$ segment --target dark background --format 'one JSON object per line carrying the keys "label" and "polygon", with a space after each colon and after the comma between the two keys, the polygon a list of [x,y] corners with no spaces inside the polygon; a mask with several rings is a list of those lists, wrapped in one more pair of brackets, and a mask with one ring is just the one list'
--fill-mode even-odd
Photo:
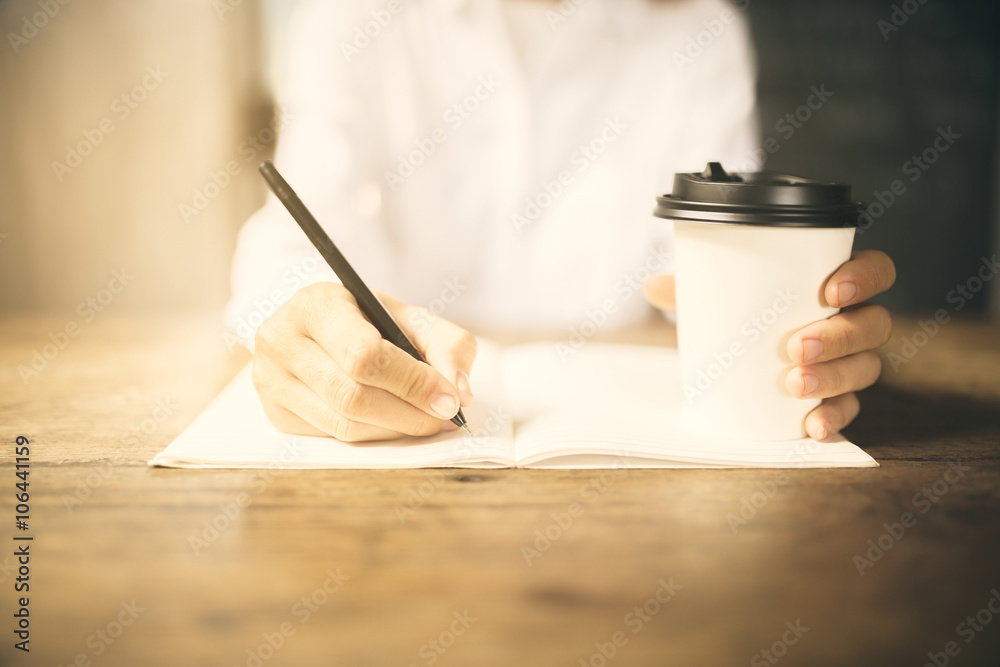
{"label": "dark background", "polygon": [[[878,248],[890,254],[898,266],[898,284],[879,301],[893,310],[919,312],[955,306],[946,302],[947,293],[977,273],[983,256],[990,258],[997,250],[998,208],[998,104],[1000,100],[1000,2],[992,0],[881,2],[866,0],[799,2],[788,0],[752,0],[746,10],[759,54],[759,106],[763,137],[776,137],[781,147],[762,168],[851,183],[857,198],[869,204],[875,199],[873,192],[888,190],[893,180],[902,180],[907,190],[856,240],[855,249]],[[835,95],[787,140],[775,128],[776,122],[805,102],[812,86],[822,85]],[[913,183],[902,165],[932,145],[940,128],[950,128],[962,137]],[[962,311],[982,312],[998,302],[994,279]],[[892,25],[893,6],[917,10],[886,40],[877,22],[881,19]]]}

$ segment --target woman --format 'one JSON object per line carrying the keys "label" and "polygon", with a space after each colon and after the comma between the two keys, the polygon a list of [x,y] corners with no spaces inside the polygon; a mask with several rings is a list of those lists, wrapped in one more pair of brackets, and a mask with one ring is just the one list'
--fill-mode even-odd
{"label": "woman", "polygon": [[[742,9],[722,0],[651,2],[642,0],[415,0],[405,3],[310,3],[303,8],[289,32],[290,54],[278,93],[286,124],[274,161],[368,283],[382,292],[386,306],[431,364],[420,364],[381,338],[273,198],[243,227],[235,260],[230,323],[254,351],[254,380],[266,412],[277,428],[294,433],[329,434],[350,441],[436,433],[473,397],[467,374],[475,358],[475,339],[466,329],[570,329],[586,321],[586,314],[612,298],[615,306],[604,326],[619,327],[641,322],[653,307],[670,310],[673,302],[670,225],[649,215],[656,195],[668,191],[674,171],[698,171],[710,160],[743,168],[757,153],[753,54]],[[874,383],[881,365],[873,349],[887,340],[892,322],[883,307],[865,305],[807,327],[792,337],[788,352],[795,364],[785,383],[794,396],[826,399],[805,420],[809,435],[822,440],[852,421],[860,408],[853,392]],[[885,254],[865,251],[843,266],[826,285],[826,298],[833,307],[854,306],[891,286],[896,272]]]}

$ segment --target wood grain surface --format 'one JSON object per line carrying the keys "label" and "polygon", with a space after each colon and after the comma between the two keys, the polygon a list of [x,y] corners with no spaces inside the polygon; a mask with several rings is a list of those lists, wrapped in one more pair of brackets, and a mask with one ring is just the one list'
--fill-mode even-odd
{"label": "wood grain surface", "polygon": [[[863,413],[847,434],[880,462],[881,468],[856,470],[478,471],[190,471],[147,468],[146,460],[173,440],[248,359],[246,351],[228,349],[220,325],[211,319],[124,319],[106,313],[57,348],[65,320],[33,316],[11,317],[0,323],[2,434],[0,533],[0,665],[594,665],[925,665],[934,656],[950,665],[1000,665],[1000,326],[980,321],[953,321],[942,327],[906,363],[886,364],[881,382],[862,395]],[[17,566],[12,537],[31,534],[30,654],[14,650]],[[20,433],[31,439],[30,530],[15,530],[14,441]],[[916,320],[901,319],[882,355],[889,361],[919,329]],[[622,336],[629,340],[672,342],[670,328],[660,325]],[[17,367],[30,366],[36,350],[47,365],[24,381]]]}

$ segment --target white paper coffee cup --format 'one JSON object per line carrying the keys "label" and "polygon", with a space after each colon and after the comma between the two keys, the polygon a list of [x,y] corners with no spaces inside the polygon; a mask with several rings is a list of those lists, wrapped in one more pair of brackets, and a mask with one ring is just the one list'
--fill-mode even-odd
{"label": "white paper coffee cup", "polygon": [[[839,312],[825,301],[822,290],[829,276],[850,257],[858,211],[848,186],[817,182],[777,173],[729,174],[711,164],[704,174],[678,174],[672,195],[660,198],[656,215],[674,220],[678,341],[684,414],[691,430],[725,439],[776,441],[805,437],[804,417],[821,402],[817,399],[798,399],[786,389],[785,378],[794,366],[786,350],[791,335],[808,324]],[[682,177],[695,180],[684,183],[677,183]]]}

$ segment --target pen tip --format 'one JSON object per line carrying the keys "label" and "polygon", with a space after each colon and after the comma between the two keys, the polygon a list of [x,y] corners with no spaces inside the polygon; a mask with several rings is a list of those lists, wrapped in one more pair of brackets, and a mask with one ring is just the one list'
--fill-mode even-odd
{"label": "pen tip", "polygon": [[469,436],[473,435],[471,431],[471,430],[467,424],[463,424],[461,427]]}

